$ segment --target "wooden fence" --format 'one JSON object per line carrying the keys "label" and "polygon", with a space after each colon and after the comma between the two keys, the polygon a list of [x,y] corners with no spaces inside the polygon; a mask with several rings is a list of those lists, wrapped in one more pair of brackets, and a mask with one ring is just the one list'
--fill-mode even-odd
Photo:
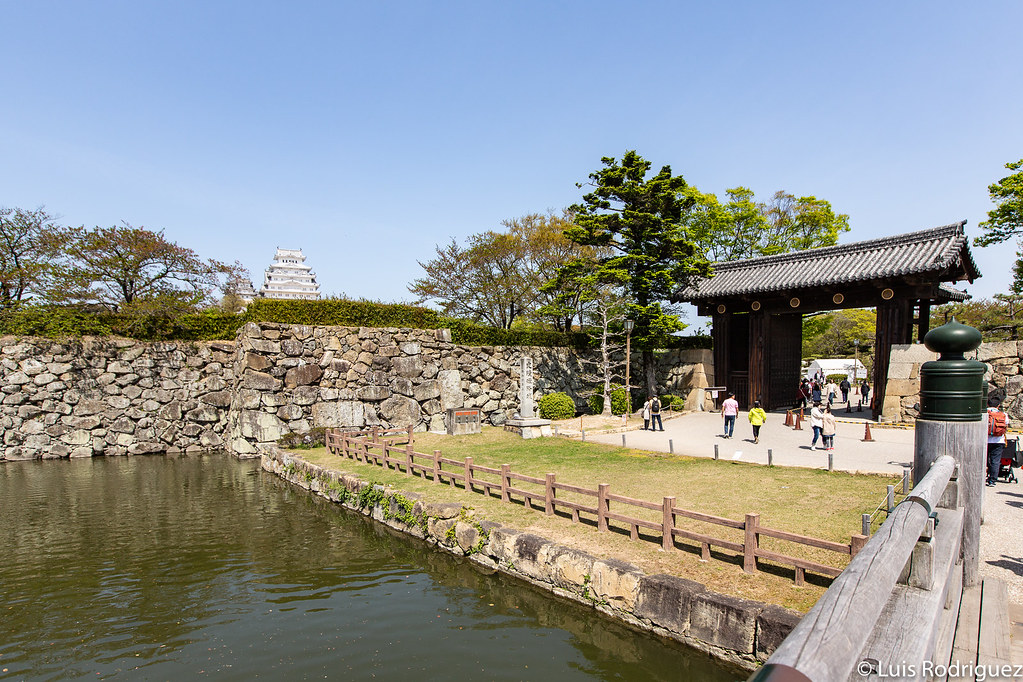
{"label": "wooden fence", "polygon": [[[712,547],[733,552],[742,557],[743,571],[756,573],[758,559],[793,567],[795,584],[803,585],[806,571],[833,578],[841,574],[841,568],[793,556],[761,546],[761,537],[830,551],[849,557],[855,556],[869,538],[863,535],[852,535],[849,543],[839,543],[762,526],[759,513],[748,513],[743,520],[735,520],[677,507],[673,496],[665,496],[661,502],[650,502],[611,493],[609,484],[599,484],[595,490],[559,482],[554,473],[548,473],[542,478],[513,472],[508,464],[495,468],[475,464],[472,457],[458,460],[443,457],[438,449],[429,454],[415,452],[412,430],[375,430],[329,430],[326,435],[326,448],[336,455],[403,471],[408,477],[417,473],[437,484],[460,485],[466,490],[500,498],[501,502],[513,502],[513,496],[520,498],[525,507],[553,515],[560,511],[575,522],[590,521],[602,532],[609,531],[612,523],[626,527],[632,539],[659,542],[663,550],[677,549],[676,539],[698,543],[703,560],[710,560]],[[619,513],[619,507],[647,510],[646,519]],[[711,535],[714,527],[733,529],[733,540]],[[679,519],[688,519],[704,526],[696,529],[680,527]]]}

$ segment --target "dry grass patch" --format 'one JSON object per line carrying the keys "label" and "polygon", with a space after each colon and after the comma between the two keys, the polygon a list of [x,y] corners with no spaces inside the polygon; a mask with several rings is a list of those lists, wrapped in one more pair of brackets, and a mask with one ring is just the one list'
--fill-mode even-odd
{"label": "dry grass patch", "polygon": [[[473,458],[475,464],[492,467],[509,464],[513,472],[540,477],[555,472],[558,482],[595,490],[599,483],[608,483],[612,493],[657,503],[665,496],[674,496],[678,507],[741,521],[748,512],[758,513],[763,526],[845,543],[860,528],[860,514],[872,511],[892,477],[776,467],[676,456],[556,438],[524,440],[500,429],[488,428],[482,434],[469,436],[415,434],[414,450],[424,454],[440,449],[445,457],[455,459]],[[807,574],[807,585],[795,587],[792,569],[761,562],[761,570],[751,576],[741,571],[741,559],[727,552],[714,552],[710,561],[700,561],[699,545],[678,543],[679,550],[661,552],[659,535],[651,542],[630,540],[628,529],[617,525],[612,532],[600,533],[584,513],[584,523],[573,523],[562,513],[552,517],[525,506],[520,498],[512,504],[455,486],[435,484],[432,479],[341,458],[321,448],[294,453],[311,462],[358,475],[365,480],[387,484],[437,502],[452,501],[477,509],[479,516],[599,555],[632,562],[650,573],[669,573],[695,580],[716,591],[806,611],[824,591],[826,583]],[[761,547],[838,567],[848,562],[840,554],[762,537]],[[741,543],[743,532],[679,518],[678,527]],[[612,511],[660,523],[660,513],[612,504]],[[593,497],[578,500],[593,506]]]}

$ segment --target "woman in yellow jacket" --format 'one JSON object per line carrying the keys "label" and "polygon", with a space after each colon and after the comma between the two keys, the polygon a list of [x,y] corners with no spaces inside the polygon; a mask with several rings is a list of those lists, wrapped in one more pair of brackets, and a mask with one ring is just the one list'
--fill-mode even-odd
{"label": "woman in yellow jacket", "polygon": [[766,422],[766,412],[762,409],[760,401],[755,401],[753,408],[749,410],[748,417],[753,429],[754,443],[758,445],[759,439],[759,434],[761,426]]}

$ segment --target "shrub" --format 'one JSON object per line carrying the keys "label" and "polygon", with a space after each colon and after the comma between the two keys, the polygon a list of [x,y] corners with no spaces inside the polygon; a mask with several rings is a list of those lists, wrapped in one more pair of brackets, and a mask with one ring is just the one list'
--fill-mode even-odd
{"label": "shrub", "polygon": [[539,414],[541,418],[553,420],[569,419],[575,416],[575,404],[571,397],[564,393],[560,392],[543,395],[538,402]]}
{"label": "shrub", "polygon": [[294,432],[286,434],[277,440],[277,445],[283,449],[289,450],[308,449],[325,446],[325,439],[326,427],[315,427],[304,433],[298,433]]}
{"label": "shrub", "polygon": [[826,376],[826,381],[833,381],[837,384],[839,384],[844,380],[848,378],[847,374],[842,373],[840,374],[830,374]]}
{"label": "shrub", "polygon": [[685,402],[684,398],[671,394],[667,394],[660,396],[662,408],[669,408],[673,410],[684,410]]}
{"label": "shrub", "polygon": [[[613,414],[620,415],[626,412],[628,403],[625,388],[619,385],[613,384],[611,388],[611,399],[612,401],[611,410]],[[599,414],[603,411],[604,405],[604,400],[601,386],[600,393],[593,394],[588,400],[588,406],[593,414]],[[635,405],[635,396],[633,402]]]}

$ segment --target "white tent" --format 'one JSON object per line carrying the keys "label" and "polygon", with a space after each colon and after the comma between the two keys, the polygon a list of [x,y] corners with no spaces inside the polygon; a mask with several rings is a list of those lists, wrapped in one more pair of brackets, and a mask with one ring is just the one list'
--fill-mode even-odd
{"label": "white tent", "polygon": [[836,359],[820,359],[812,361],[805,371],[805,376],[812,377],[819,371],[823,372],[824,376],[841,374],[845,374],[851,383],[855,380],[860,381],[867,377],[866,368],[862,363],[855,359],[843,358]]}

